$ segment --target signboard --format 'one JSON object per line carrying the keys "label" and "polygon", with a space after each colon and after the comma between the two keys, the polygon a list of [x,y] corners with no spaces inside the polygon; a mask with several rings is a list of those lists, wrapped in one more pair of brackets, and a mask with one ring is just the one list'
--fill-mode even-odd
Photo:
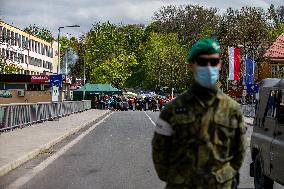
{"label": "signboard", "polygon": [[255,84],[247,84],[246,87],[247,87],[247,91],[249,94],[253,94],[258,93],[259,89],[259,85]]}
{"label": "signboard", "polygon": [[70,78],[66,76],[65,77],[65,83],[67,84],[71,84],[72,83]]}
{"label": "signboard", "polygon": [[54,102],[59,101],[59,87],[57,86],[53,86],[52,89],[52,101]]}
{"label": "signboard", "polygon": [[63,78],[61,74],[58,75],[51,75],[50,77],[50,81],[51,87],[55,86],[59,87],[60,90],[62,88],[62,84]]}
{"label": "signboard", "polygon": [[51,75],[50,78],[50,82],[52,89],[52,99],[53,103],[55,101],[59,101],[60,90],[62,89],[62,85],[63,77],[60,73],[59,75]]}
{"label": "signboard", "polygon": [[34,83],[46,83],[50,82],[50,75],[32,75],[31,78],[31,82]]}

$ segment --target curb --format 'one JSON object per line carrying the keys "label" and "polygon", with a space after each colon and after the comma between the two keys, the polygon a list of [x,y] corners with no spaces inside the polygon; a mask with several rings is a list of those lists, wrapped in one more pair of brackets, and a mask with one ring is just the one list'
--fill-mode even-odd
{"label": "curb", "polygon": [[63,135],[59,137],[40,147],[30,152],[16,160],[5,165],[1,167],[0,168],[0,177],[3,176],[9,172],[23,164],[29,160],[33,158],[39,154],[43,151],[48,149],[60,142],[69,136],[77,132],[83,128],[88,126],[92,124],[97,120],[103,117],[108,114],[110,113],[108,112],[106,112],[104,113],[98,117],[93,119],[85,124],[77,127],[69,131]]}

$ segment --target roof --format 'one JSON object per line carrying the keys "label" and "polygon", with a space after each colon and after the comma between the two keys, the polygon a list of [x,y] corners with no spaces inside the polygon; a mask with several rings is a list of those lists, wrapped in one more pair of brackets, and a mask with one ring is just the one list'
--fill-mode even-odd
{"label": "roof", "polygon": [[277,85],[281,80],[282,79],[276,78],[267,78],[265,79],[264,79],[260,82],[260,86],[261,88],[268,87],[273,87]]}
{"label": "roof", "polygon": [[88,83],[86,84],[82,87],[79,89],[73,91],[83,91],[98,92],[120,92],[122,91],[114,87],[110,84],[92,84]]}
{"label": "roof", "polygon": [[276,40],[269,48],[266,52],[265,51],[264,57],[272,59],[284,59],[284,33],[280,35]]}
{"label": "roof", "polygon": [[283,78],[274,86],[277,87],[278,87],[282,89],[284,88],[284,79]]}
{"label": "roof", "polygon": [[32,34],[25,32],[24,30],[10,24],[5,22],[2,20],[0,20],[0,26],[5,26],[5,25],[19,31],[24,32],[22,33],[26,34],[26,37],[30,36],[28,37],[31,38],[31,37],[35,40],[39,42],[44,43],[44,44],[49,46],[53,44],[54,40],[53,42],[49,42],[38,37]]}

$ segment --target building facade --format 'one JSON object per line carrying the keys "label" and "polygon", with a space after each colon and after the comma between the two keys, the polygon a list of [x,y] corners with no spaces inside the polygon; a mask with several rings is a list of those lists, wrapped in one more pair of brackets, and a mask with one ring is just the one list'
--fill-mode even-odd
{"label": "building facade", "polygon": [[34,75],[39,75],[44,74],[46,75],[57,74],[58,56],[58,43],[56,42],[51,43],[29,34],[18,28],[8,24],[0,20],[0,56],[5,59],[7,63],[12,64],[16,64],[20,69],[19,74]]}
{"label": "building facade", "polygon": [[267,78],[284,78],[284,32],[283,34],[279,36],[276,40],[265,53],[264,55],[265,61],[260,63],[259,65],[259,69],[258,76],[259,80],[261,80]]}

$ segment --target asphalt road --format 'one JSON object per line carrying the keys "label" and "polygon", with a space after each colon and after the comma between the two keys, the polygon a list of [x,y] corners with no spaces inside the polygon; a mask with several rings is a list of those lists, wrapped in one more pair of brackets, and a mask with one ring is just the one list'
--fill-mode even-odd
{"label": "asphalt road", "polygon": [[[150,119],[154,121],[158,118],[158,112],[135,112],[129,111],[127,112],[115,112],[101,124],[92,131],[79,142],[33,178],[20,188],[25,188],[47,189],[52,188],[63,189],[77,189],[79,188],[86,189],[164,189],[164,183],[160,181],[156,175],[151,158],[151,142],[154,130],[154,126]],[[247,151],[247,155],[241,171],[241,183],[239,187],[243,189],[253,188],[253,179],[249,177],[249,161],[250,163],[249,151]],[[249,139],[251,132],[251,128],[249,127],[247,138]],[[284,187],[278,186],[274,187],[279,189]]]}

